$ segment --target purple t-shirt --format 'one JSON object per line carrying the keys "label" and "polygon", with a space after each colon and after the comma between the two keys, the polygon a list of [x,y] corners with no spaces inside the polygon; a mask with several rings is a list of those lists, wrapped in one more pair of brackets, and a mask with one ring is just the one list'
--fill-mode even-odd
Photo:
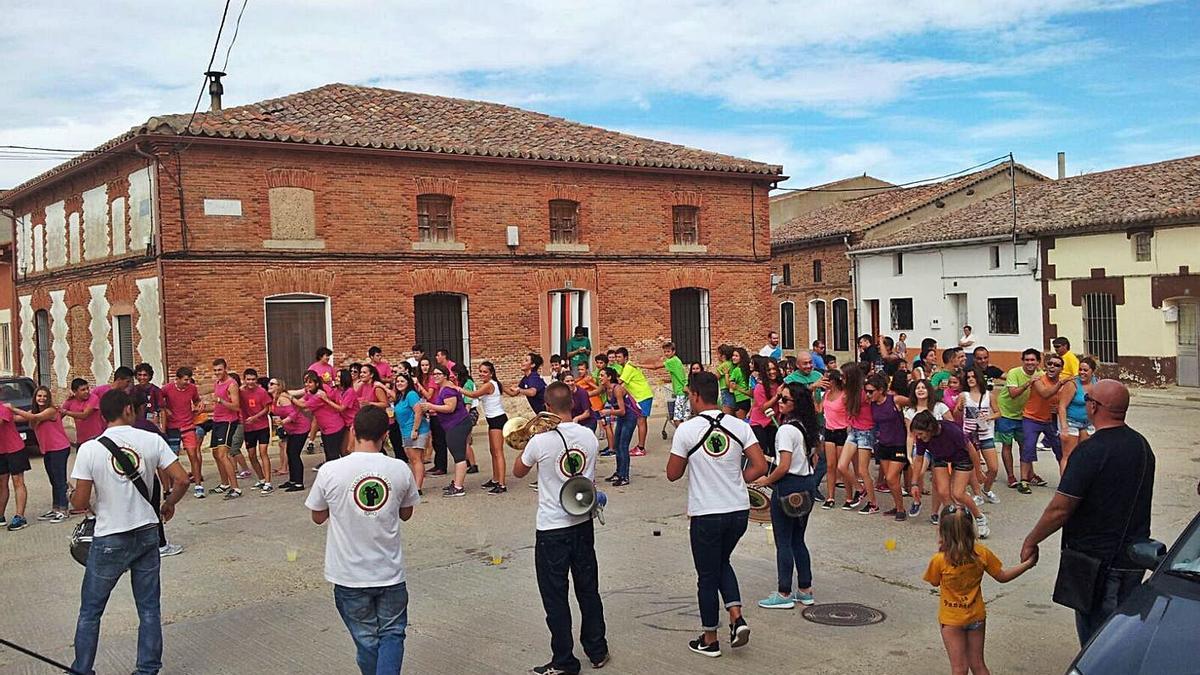
{"label": "purple t-shirt", "polygon": [[468,409],[460,393],[456,390],[449,386],[442,386],[436,393],[433,398],[432,403],[439,405],[444,405],[448,399],[457,399],[457,404],[454,410],[449,413],[438,413],[438,420],[443,429],[449,429],[455,427],[466,419],[469,414]]}
{"label": "purple t-shirt", "polygon": [[932,437],[928,443],[924,443],[917,439],[915,448],[919,452],[928,452],[935,461],[951,463],[962,463],[971,461],[966,449],[966,439],[961,429],[955,424],[942,421],[939,434]]}
{"label": "purple t-shirt", "polygon": [[879,445],[894,446],[905,446],[907,434],[903,416],[896,407],[893,396],[889,394],[881,404],[871,403],[871,411],[875,426],[876,438]]}
{"label": "purple t-shirt", "polygon": [[[577,416],[586,411],[591,412],[590,399],[586,390],[582,387],[577,387],[572,395],[572,417]],[[592,429],[595,429],[596,423],[594,416],[590,416],[579,424]]]}
{"label": "purple t-shirt", "polygon": [[532,370],[530,374],[523,377],[518,386],[521,389],[533,388],[535,391],[534,395],[526,397],[534,413],[540,413],[545,410],[544,395],[546,384],[537,370]]}

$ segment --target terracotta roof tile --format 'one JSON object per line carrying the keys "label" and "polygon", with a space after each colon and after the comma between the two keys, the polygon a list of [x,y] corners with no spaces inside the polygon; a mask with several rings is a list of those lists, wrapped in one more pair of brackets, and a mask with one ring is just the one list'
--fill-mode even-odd
{"label": "terracotta roof tile", "polygon": [[[885,188],[868,196],[837,203],[800,216],[779,226],[772,234],[772,246],[780,246],[859,233],[917,209],[924,205],[976,184],[996,174],[1007,170],[1008,164],[1001,164],[940,182],[910,187]],[[1018,164],[1018,168],[1040,178],[1040,175]]]}
{"label": "terracotta roof tile", "polygon": [[276,141],[476,156],[722,172],[770,176],[782,175],[782,167],[603,129],[552,116],[500,104],[337,83],[252,104],[197,114],[188,130],[189,114],[155,116],[132,130],[15,188],[20,191],[139,134],[168,134]]}
{"label": "terracotta roof tile", "polygon": [[[1200,155],[1150,164],[1133,166],[1017,187],[1017,230],[1020,235],[1032,236],[1079,231],[1113,229],[1165,220],[1190,220],[1200,223]],[[960,240],[1012,234],[1013,228],[1011,195],[1006,192],[924,222],[920,226],[902,230],[887,238],[857,245],[851,249],[863,250],[947,240],[946,233],[955,233],[954,239]],[[930,233],[939,233],[932,239]]]}

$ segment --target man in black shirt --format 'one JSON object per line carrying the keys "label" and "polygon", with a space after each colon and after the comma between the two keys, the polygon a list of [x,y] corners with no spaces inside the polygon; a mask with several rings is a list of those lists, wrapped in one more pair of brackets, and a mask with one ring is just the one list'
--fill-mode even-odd
{"label": "man in black shirt", "polygon": [[1102,561],[1092,610],[1087,613],[1076,611],[1076,626],[1081,645],[1087,642],[1116,608],[1141,582],[1143,571],[1129,559],[1128,548],[1133,542],[1149,539],[1155,463],[1154,454],[1145,438],[1124,423],[1129,403],[1129,390],[1118,381],[1106,379],[1095,384],[1085,399],[1086,412],[1097,430],[1072,453],[1056,493],[1038,522],[1026,538],[1021,553],[1022,560],[1037,554],[1038,544],[1061,528],[1063,548],[1082,553]]}
{"label": "man in black shirt", "polygon": [[974,367],[981,370],[990,383],[994,383],[998,380],[1002,382],[1005,378],[1005,372],[995,366],[990,364],[990,351],[985,347],[979,346],[974,349],[972,354]]}

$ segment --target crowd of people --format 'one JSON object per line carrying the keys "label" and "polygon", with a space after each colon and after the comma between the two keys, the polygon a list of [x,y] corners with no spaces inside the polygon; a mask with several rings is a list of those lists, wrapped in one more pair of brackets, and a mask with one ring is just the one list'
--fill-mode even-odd
{"label": "crowd of people", "polygon": [[[244,481],[260,495],[307,490],[303,454],[320,446],[324,457],[306,501],[316,523],[333,522],[325,562],[338,605],[359,649],[359,664],[400,663],[408,602],[400,553],[380,558],[377,574],[355,570],[353,549],[372,556],[371,537],[394,538],[421,496],[428,476],[449,476],[443,497],[463,497],[467,474],[479,473],[471,431],[484,417],[492,476],[480,486],[493,496],[507,493],[509,476],[519,479],[538,467],[537,576],[552,635],[554,659],[535,673],[578,673],[571,637],[566,575],[573,575],[584,618],[582,641],[594,668],[608,662],[602,607],[596,588],[592,518],[565,513],[557,495],[565,480],[581,475],[594,480],[598,457],[615,456],[615,471],[606,479],[614,488],[630,485],[630,458],[643,456],[655,395],[646,372],[661,372],[669,388],[667,417],[676,428],[666,469],[669,481],[688,475],[688,511],[703,633],[688,646],[702,656],[719,656],[719,609],[728,611],[731,647],[747,645],[750,634],[730,557],[747,527],[750,489],[767,491],[778,569],[778,587],[757,605],[770,610],[816,603],[805,532],[812,509],[840,510],[906,521],[931,501],[929,521],[938,527],[939,549],[924,577],[942,590],[942,636],[955,671],[987,672],[982,659],[984,612],[978,589],[983,573],[1008,582],[1036,563],[1037,545],[1056,525],[1051,517],[1026,542],[1020,565],[1007,569],[978,541],[990,535],[984,504],[1000,502],[994,486],[1003,465],[1008,487],[1023,495],[1046,483],[1034,470],[1039,443],[1054,452],[1067,487],[1082,493],[1081,478],[1068,479],[1067,464],[1081,442],[1096,432],[1097,409],[1124,415],[1129,396],[1104,392],[1095,360],[1074,355],[1066,338],[1055,338],[1051,354],[1027,348],[1020,365],[1005,373],[992,364],[986,347],[973,345],[968,327],[960,344],[940,351],[935,339],[924,340],[915,359],[908,361],[906,337],[860,336],[856,360],[840,365],[819,339],[810,350],[784,357],[775,332],[754,356],[742,346],[720,345],[716,364],[683,363],[671,342],[663,343],[661,363],[634,365],[625,346],[594,354],[584,331],[578,329],[562,355],[525,354],[519,381],[502,384],[491,361],[478,362],[474,373],[440,348],[430,358],[420,345],[394,365],[374,346],[362,361],[335,367],[330,349],[322,347],[296,387],[247,367],[238,375],[220,358],[212,360],[212,394],[202,397],[191,367],[179,367],[172,382],[156,386],[150,365],[116,369],[111,383],[71,382],[71,397],[56,405],[48,388],[38,388],[31,411],[0,405],[1,515],[12,485],[17,509],[7,528],[25,528],[27,459],[8,449],[20,442],[14,421],[26,420],[36,436],[52,491],[50,509],[37,520],[59,522],[90,509],[97,439],[115,426],[133,426],[162,441],[169,454],[148,450],[172,509],[184,493],[240,498]],[[508,470],[505,458],[505,396],[524,398],[532,414],[550,412],[560,420],[556,433],[536,435]],[[400,643],[386,658],[380,653],[383,631],[368,637],[352,615],[391,602],[390,639]],[[144,541],[156,540],[160,557],[182,552],[165,538],[165,509],[155,537],[137,530],[126,569],[143,556]],[[87,463],[76,462],[74,494],[67,480],[67,417],[73,418],[77,445],[91,448]],[[381,509],[395,490],[394,513],[364,532],[350,514]],[[103,610],[103,603],[80,609],[85,651]],[[218,483],[207,488],[202,444],[207,437]],[[388,453],[404,462],[392,466],[356,453]],[[186,473],[171,457],[187,457]]]}

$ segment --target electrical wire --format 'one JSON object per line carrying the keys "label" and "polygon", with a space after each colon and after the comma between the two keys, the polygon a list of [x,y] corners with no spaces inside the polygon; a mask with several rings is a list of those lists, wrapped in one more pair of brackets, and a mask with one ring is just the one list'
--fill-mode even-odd
{"label": "electrical wire", "polygon": [[[212,51],[208,65],[204,72],[211,72],[219,46],[221,36],[226,20],[230,3],[231,0],[226,0],[216,39]],[[186,132],[190,133],[190,127],[196,115],[205,90],[208,84],[208,76],[206,74],[201,88],[195,103],[193,111],[185,128]]]}
{"label": "electrical wire", "polygon": [[221,67],[222,72],[226,72],[233,46],[237,39],[239,33],[242,16],[248,3],[248,0],[243,0],[243,3],[236,20],[234,33],[228,46],[223,66]]}
{"label": "electrical wire", "polygon": [[776,188],[780,192],[832,192],[884,192],[904,189],[950,178],[965,174],[1002,161],[1009,161],[1010,155],[1004,155],[958,171],[934,177],[919,179],[885,187],[839,188]]}

